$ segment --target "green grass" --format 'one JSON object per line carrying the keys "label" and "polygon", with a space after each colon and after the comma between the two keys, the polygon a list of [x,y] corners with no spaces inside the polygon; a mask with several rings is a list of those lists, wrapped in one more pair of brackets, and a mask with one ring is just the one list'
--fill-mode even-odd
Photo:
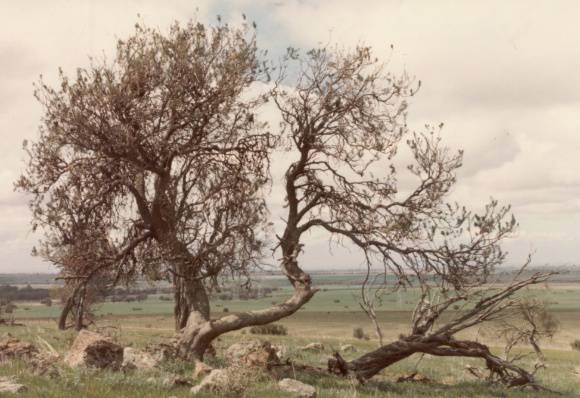
{"label": "green grass", "polygon": [[[559,391],[563,395],[551,395],[544,392],[536,393],[511,390],[477,381],[465,369],[465,365],[484,366],[480,361],[466,358],[411,357],[392,366],[364,386],[355,385],[351,381],[330,376],[318,377],[297,373],[296,378],[316,386],[319,397],[471,397],[580,397],[579,379],[571,372],[580,364],[580,353],[569,348],[565,350],[546,349],[548,368],[539,374],[539,380],[551,389]],[[181,387],[170,389],[160,383],[167,374],[175,373],[190,377],[194,364],[181,362],[167,362],[158,370],[146,372],[115,372],[65,369],[62,377],[55,380],[33,375],[25,363],[13,362],[0,365],[0,376],[13,376],[18,381],[28,386],[29,391],[21,397],[103,398],[138,397],[190,397],[189,388]],[[324,313],[304,312],[282,322],[289,330],[289,336],[251,336],[247,331],[228,334],[221,337],[216,341],[216,347],[220,356],[231,343],[246,339],[256,339],[267,340],[287,347],[287,356],[298,362],[323,367],[328,356],[342,344],[348,343],[356,346],[359,352],[345,354],[346,359],[352,359],[364,352],[376,348],[376,341],[363,341],[352,338],[352,325],[365,320],[357,313]],[[173,335],[171,317],[111,317],[100,321],[101,331],[109,333],[123,345],[130,345],[141,348],[150,343],[167,342]],[[62,353],[69,347],[75,335],[74,331],[58,332],[53,322],[45,320],[27,321],[24,327],[0,327],[0,336],[7,332],[20,339],[35,342],[41,337]],[[290,397],[277,390],[274,381],[265,381],[248,386],[245,397]],[[409,315],[405,312],[385,313],[385,327],[391,340],[396,330],[403,330]],[[425,385],[414,383],[395,383],[396,378],[416,370],[435,381],[435,385]],[[325,351],[321,353],[303,352],[299,347],[313,341],[324,343]],[[575,327],[574,318],[566,320],[568,327]],[[527,360],[526,367],[533,367],[533,356]],[[223,360],[218,360],[215,365],[224,365]]]}
{"label": "green grass", "polygon": [[[355,285],[338,284],[334,280],[332,284],[322,285],[322,289],[299,311],[304,312],[350,312],[359,310],[360,287]],[[97,315],[160,315],[173,313],[173,301],[164,301],[159,299],[159,295],[150,295],[146,301],[140,302],[105,302],[97,306]],[[522,294],[542,299],[549,303],[549,308],[553,311],[580,311],[580,286],[574,286],[549,289],[529,289]],[[212,300],[212,309],[215,314],[223,313],[225,307],[231,312],[238,312],[265,308],[275,303],[279,303],[291,296],[292,292],[289,287],[281,287],[269,297],[249,300],[220,300],[216,298]],[[409,289],[385,296],[382,304],[377,310],[382,311],[412,311],[419,297],[419,291],[415,289]],[[51,308],[35,303],[19,303],[14,313],[15,319],[34,318],[57,318],[61,307],[56,302]],[[271,287],[283,281],[271,279],[267,282]]]}
{"label": "green grass", "polygon": [[[359,310],[358,297],[360,293],[359,276],[347,275],[314,275],[315,282],[321,289],[307,305],[291,317],[279,322],[288,329],[288,336],[255,336],[246,331],[240,331],[221,336],[216,343],[218,354],[235,341],[258,338],[287,346],[289,357],[296,361],[323,367],[328,356],[341,345],[346,343],[355,345],[360,352],[345,354],[348,360],[378,346],[369,319]],[[296,378],[315,385],[319,397],[538,397],[552,396],[544,392],[536,393],[508,389],[479,382],[465,370],[465,365],[482,366],[477,360],[461,358],[433,358],[426,355],[420,362],[418,355],[395,364],[364,386],[357,386],[350,381],[330,376],[314,378],[306,374],[297,374]],[[190,397],[189,387],[169,389],[161,385],[161,381],[169,372],[189,376],[193,367],[192,363],[174,362],[165,363],[160,370],[148,372],[114,372],[65,369],[61,378],[53,380],[33,375],[24,362],[0,363],[0,376],[12,376],[30,388],[22,397],[104,398],[137,397]],[[570,344],[580,336],[580,284],[555,284],[553,289],[535,288],[523,293],[546,300],[561,323],[561,329],[553,340],[544,342],[548,368],[539,372],[539,380],[547,386],[564,394],[553,396],[580,397],[580,379],[572,373],[580,364],[580,351],[573,351]],[[175,335],[172,316],[173,302],[159,300],[159,295],[152,295],[144,302],[107,302],[99,305],[97,324],[101,331],[110,334],[122,344],[143,347],[151,343],[167,342]],[[17,303],[18,307],[14,315],[25,326],[17,327],[0,326],[0,337],[7,332],[23,340],[37,342],[40,336],[63,354],[70,347],[75,335],[74,331],[58,332],[54,320],[61,310],[58,304],[48,307],[34,303]],[[378,314],[387,342],[396,339],[400,333],[407,333],[412,310],[418,297],[417,290],[410,289],[386,297]],[[222,316],[224,307],[233,312],[263,308],[282,301],[292,294],[287,282],[279,278],[267,278],[259,281],[258,285],[279,288],[269,297],[254,300],[212,301],[213,317]],[[265,381],[249,385],[245,397],[290,397],[277,390],[274,382]],[[418,371],[435,381],[436,385],[425,385],[414,383],[394,383],[396,379],[415,370],[418,362]],[[471,330],[464,334],[496,347],[501,345],[491,330],[484,329],[479,331]],[[313,341],[321,341],[326,347],[325,353],[305,353],[297,348]],[[361,327],[371,337],[370,341],[353,339],[352,332],[354,327]],[[526,365],[532,369],[533,365],[531,357]]]}

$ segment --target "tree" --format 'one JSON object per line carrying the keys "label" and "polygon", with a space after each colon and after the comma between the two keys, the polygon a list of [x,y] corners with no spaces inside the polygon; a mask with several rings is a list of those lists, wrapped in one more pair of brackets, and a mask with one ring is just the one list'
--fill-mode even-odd
{"label": "tree", "polygon": [[[266,212],[261,193],[267,178],[267,165],[270,137],[253,115],[262,98],[241,98],[262,74],[254,39],[247,28],[235,29],[223,24],[210,28],[193,22],[185,26],[173,25],[168,35],[137,25],[135,34],[125,41],[119,41],[113,63],[93,62],[87,69],[78,69],[76,78],[72,81],[61,72],[59,88],[52,88],[41,80],[35,94],[45,110],[39,140],[27,149],[29,156],[27,169],[16,186],[32,195],[33,229],[42,228],[45,236],[38,252],[61,267],[62,277],[70,282],[72,301],[81,302],[93,280],[101,278],[111,285],[133,282],[137,276],[171,279],[176,289],[176,325],[190,331],[210,319],[208,292],[223,274],[244,276],[259,262],[263,243],[260,234]],[[204,347],[195,351],[197,356],[203,356]]]}
{"label": "tree", "polygon": [[8,299],[2,298],[0,301],[0,325],[7,324],[14,325],[14,317],[12,314],[14,310],[18,307]]}
{"label": "tree", "polygon": [[[354,373],[360,380],[366,380],[386,367],[415,353],[428,353],[433,355],[479,357],[485,359],[492,378],[510,385],[536,385],[532,373],[494,355],[481,343],[454,339],[454,335],[467,328],[504,317],[524,307],[515,293],[528,286],[545,282],[550,275],[540,273],[493,290],[488,286],[496,268],[504,262],[506,255],[500,243],[513,232],[517,224],[508,207],[502,207],[493,199],[479,215],[447,199],[456,181],[455,171],[461,166],[463,152],[453,152],[441,143],[440,127],[426,126],[426,132],[410,132],[406,124],[407,99],[421,86],[406,75],[396,77],[386,72],[368,47],[359,47],[352,51],[325,48],[313,50],[302,56],[290,49],[289,59],[298,62],[297,81],[287,90],[279,82],[272,95],[282,117],[282,126],[288,149],[297,153],[298,159],[286,172],[288,217],[286,231],[280,240],[285,260],[294,262],[302,247],[300,237],[311,230],[320,229],[329,233],[332,241],[348,241],[361,250],[369,266],[361,303],[363,310],[374,320],[381,347],[347,364],[338,354],[329,364],[329,369],[342,374]],[[413,316],[410,333],[397,341],[383,346],[381,329],[376,320],[373,304],[384,291],[388,273],[395,276],[394,290],[409,287],[420,288],[421,297]],[[441,325],[441,315],[453,305],[464,304],[466,310]],[[397,153],[406,150],[410,161],[401,173]],[[377,285],[370,270],[378,264],[383,264]],[[367,288],[373,285],[377,288],[373,299]],[[535,319],[530,313],[525,318],[529,321]],[[296,281],[309,287],[309,281]]]}

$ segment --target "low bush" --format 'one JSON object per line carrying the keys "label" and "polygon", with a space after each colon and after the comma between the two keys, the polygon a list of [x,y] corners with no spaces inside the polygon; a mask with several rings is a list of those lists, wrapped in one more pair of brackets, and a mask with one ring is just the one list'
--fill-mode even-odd
{"label": "low bush", "polygon": [[367,340],[369,338],[361,327],[357,327],[353,329],[353,337],[357,339],[363,339]]}
{"label": "low bush", "polygon": [[572,349],[580,351],[580,340],[574,340],[571,344]]}
{"label": "low bush", "polygon": [[268,324],[266,325],[254,326],[249,329],[251,334],[270,335],[287,335],[287,328],[280,324]]}

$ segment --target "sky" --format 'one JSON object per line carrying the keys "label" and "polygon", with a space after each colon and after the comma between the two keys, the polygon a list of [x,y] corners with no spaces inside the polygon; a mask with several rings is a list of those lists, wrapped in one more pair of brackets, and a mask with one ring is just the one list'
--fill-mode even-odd
{"label": "sky", "polygon": [[[0,4],[0,272],[51,272],[50,265],[29,255],[38,237],[32,233],[26,195],[14,192],[13,184],[24,168],[23,140],[33,141],[38,133],[41,109],[33,97],[33,84],[41,74],[48,82],[55,81],[58,66],[70,74],[78,67],[87,66],[89,56],[112,55],[117,39],[129,36],[137,20],[165,31],[174,20],[184,22],[194,17],[205,23],[215,23],[217,14],[230,23],[240,23],[243,14],[256,23],[259,45],[277,56],[289,46],[307,49],[330,43],[346,47],[364,44],[372,46],[378,54],[388,60],[388,67],[397,74],[404,71],[422,81],[422,88],[409,105],[409,127],[419,130],[426,124],[446,124],[441,135],[450,148],[465,149],[464,163],[451,197],[477,210],[492,197],[503,203],[510,203],[520,225],[518,232],[504,246],[510,252],[509,263],[518,264],[532,251],[534,264],[576,264],[580,262],[580,66],[579,22],[580,3],[576,1],[493,1],[287,0],[174,1],[114,0],[37,1],[11,0]],[[306,269],[355,268],[361,265],[360,255],[350,247],[329,247],[328,237],[320,232],[307,237],[303,263]],[[278,217],[282,200],[278,180],[271,192],[272,217]]]}

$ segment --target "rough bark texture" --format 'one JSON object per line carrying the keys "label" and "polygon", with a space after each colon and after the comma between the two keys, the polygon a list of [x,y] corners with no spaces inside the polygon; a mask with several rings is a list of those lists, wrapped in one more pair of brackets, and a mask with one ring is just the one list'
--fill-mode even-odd
{"label": "rough bark texture", "polygon": [[484,361],[489,372],[488,380],[500,382],[510,387],[522,386],[526,385],[535,388],[539,388],[534,379],[534,375],[526,370],[491,353],[487,346],[477,342],[456,340],[451,337],[412,337],[396,341],[365,354],[354,360],[347,363],[337,352],[328,362],[328,368],[330,372],[345,376],[353,373],[359,381],[363,382],[371,378],[386,368],[414,354],[420,353],[438,356],[454,356],[480,358]]}
{"label": "rough bark texture", "polygon": [[73,297],[68,297],[70,298],[67,298],[59,316],[58,325],[59,330],[66,330],[67,326],[66,324],[67,322],[68,317],[74,305],[74,301]]}

